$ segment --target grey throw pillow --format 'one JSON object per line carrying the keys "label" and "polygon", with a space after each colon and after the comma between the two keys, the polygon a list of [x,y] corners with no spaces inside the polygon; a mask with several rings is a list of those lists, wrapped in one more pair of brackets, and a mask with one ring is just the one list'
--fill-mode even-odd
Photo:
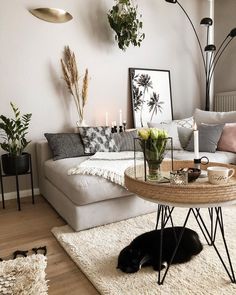
{"label": "grey throw pillow", "polygon": [[179,139],[182,147],[184,149],[186,148],[191,138],[193,131],[193,129],[179,126],[180,127],[177,127]]}
{"label": "grey throw pillow", "polygon": [[79,127],[79,132],[81,136],[84,146],[84,150],[87,155],[87,153],[104,152],[115,152],[118,150],[112,135],[110,127],[105,127],[101,126],[103,127]]}
{"label": "grey throw pillow", "polygon": [[[209,152],[213,153],[216,151],[218,142],[221,136],[223,130],[224,124],[215,125],[211,125],[201,124],[202,125],[198,125],[199,135],[199,151],[202,152]],[[194,149],[194,137],[193,132],[190,140],[189,143],[186,148],[187,151],[193,151]]]}
{"label": "grey throw pillow", "polygon": [[236,111],[222,112],[205,111],[198,109],[196,109],[194,113],[194,119],[197,125],[198,124],[204,123],[207,124],[217,124],[232,123],[236,123]]}
{"label": "grey throw pillow", "polygon": [[53,156],[53,160],[57,160],[67,158],[84,156],[84,148],[79,134],[77,133],[46,133],[44,134],[47,140]]}
{"label": "grey throw pillow", "polygon": [[[134,151],[134,138],[138,138],[137,131],[138,130],[133,130],[131,131],[127,131],[119,133],[115,133],[114,132],[113,137],[117,146],[118,151]],[[136,140],[135,143],[135,150],[138,151],[142,151],[140,144],[138,140]]]}

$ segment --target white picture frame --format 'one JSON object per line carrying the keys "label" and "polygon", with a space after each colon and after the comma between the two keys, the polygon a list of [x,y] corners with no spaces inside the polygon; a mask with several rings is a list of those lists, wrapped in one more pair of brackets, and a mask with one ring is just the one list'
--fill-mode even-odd
{"label": "white picture frame", "polygon": [[148,122],[157,123],[173,120],[172,98],[171,89],[170,71],[168,70],[151,69],[139,68],[129,68],[129,73],[131,93],[132,106],[133,114],[133,122],[135,128],[146,127]]}

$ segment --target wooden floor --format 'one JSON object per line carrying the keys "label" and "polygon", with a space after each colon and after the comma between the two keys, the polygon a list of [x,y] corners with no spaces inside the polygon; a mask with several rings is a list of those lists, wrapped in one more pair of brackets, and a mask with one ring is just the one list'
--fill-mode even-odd
{"label": "wooden floor", "polygon": [[16,250],[28,250],[37,247],[46,245],[48,250],[47,259],[48,257],[48,263],[46,271],[49,282],[49,294],[63,295],[70,294],[92,295],[99,294],[93,286],[66,253],[56,240],[50,231],[52,227],[64,225],[65,223],[45,200],[40,196],[36,196],[35,199],[36,200],[35,205],[31,205],[31,198],[22,198],[21,205],[22,211],[17,211],[16,200],[5,201],[5,209],[0,208],[0,257],[5,258],[11,257],[12,253]]}

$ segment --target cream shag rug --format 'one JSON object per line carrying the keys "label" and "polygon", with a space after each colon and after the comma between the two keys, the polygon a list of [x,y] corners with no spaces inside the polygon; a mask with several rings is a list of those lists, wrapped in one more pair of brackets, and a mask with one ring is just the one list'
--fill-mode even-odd
{"label": "cream shag rug", "polygon": [[0,294],[15,295],[46,295],[48,289],[47,282],[45,278],[45,270],[47,263],[46,257],[40,254],[24,257],[20,257],[13,260],[9,260],[0,262]]}
{"label": "cream shag rug", "polygon": [[[140,271],[134,274],[126,274],[116,269],[118,253],[131,242],[133,238],[146,231],[153,230],[155,226],[156,213],[150,214],[80,232],[75,232],[68,226],[53,228],[52,231],[58,241],[78,266],[85,274],[101,294],[114,295],[154,295],[158,294],[165,295],[188,295],[192,294],[217,295],[231,295],[236,294],[236,284],[231,283],[229,278],[213,247],[208,246],[201,233],[193,216],[191,214],[187,226],[197,231],[204,246],[203,251],[188,263],[171,266],[162,286],[157,285],[157,272],[153,271],[151,267],[142,268]],[[228,246],[233,264],[236,271],[236,220],[235,207],[223,208],[225,231],[225,235],[228,242]],[[175,208],[173,215],[175,225],[182,225],[186,213],[186,209]],[[221,237],[218,233],[217,238],[217,248],[223,250],[223,257],[226,257]],[[206,217],[207,209],[202,209],[202,215]]]}

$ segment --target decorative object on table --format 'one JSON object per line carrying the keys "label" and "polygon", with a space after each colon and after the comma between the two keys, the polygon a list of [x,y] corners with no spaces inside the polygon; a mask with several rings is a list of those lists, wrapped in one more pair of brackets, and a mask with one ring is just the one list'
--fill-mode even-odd
{"label": "decorative object on table", "polygon": [[188,184],[188,171],[182,170],[173,170],[175,171],[170,171],[170,184],[179,185],[184,185]]}
{"label": "decorative object on table", "polygon": [[201,174],[201,169],[193,167],[191,168],[187,168],[188,178],[188,182],[192,182],[199,178],[199,177]]}
{"label": "decorative object on table", "polygon": [[145,33],[140,33],[143,25],[139,18],[141,18],[141,13],[139,16],[137,11],[138,7],[133,4],[131,0],[115,0],[116,3],[109,12],[107,16],[108,16],[108,20],[111,28],[116,32],[115,39],[118,43],[118,47],[124,51],[128,48],[130,44],[140,47],[141,43],[145,37]]}
{"label": "decorative object on table", "polygon": [[63,76],[67,86],[69,92],[73,97],[76,107],[78,114],[79,120],[77,121],[77,125],[80,126],[84,126],[86,125],[84,121],[84,108],[87,101],[88,95],[88,69],[85,70],[85,73],[83,77],[83,81],[80,89],[80,81],[81,77],[78,72],[76,60],[74,52],[70,50],[69,46],[65,46],[64,51],[64,55],[62,59],[61,58],[61,63],[63,74]]}
{"label": "decorative object on table", "polygon": [[201,20],[200,24],[206,27],[207,31],[207,35],[206,44],[203,50],[198,34],[192,21],[186,11],[183,7],[178,0],[164,0],[167,2],[174,4],[178,4],[188,19],[193,30],[197,40],[201,54],[202,59],[203,63],[206,80],[206,85],[205,90],[206,88],[205,99],[205,110],[208,111],[210,110],[210,100],[211,82],[213,77],[214,71],[221,56],[226,48],[236,35],[236,28],[233,28],[228,34],[222,42],[217,50],[215,44],[209,44],[209,27],[213,25],[213,21],[210,17],[205,17]]}
{"label": "decorative object on table", "polygon": [[[166,151],[166,147],[168,139],[168,135],[166,131],[162,130],[158,130],[157,128],[148,128],[144,129],[139,129],[138,131],[138,135],[140,139],[140,144],[142,148],[144,155],[144,164],[146,167],[146,162],[147,160],[148,168],[148,172],[147,179],[153,181],[159,181],[163,178],[162,177],[160,169],[160,166],[164,158]],[[146,168],[145,171],[146,173]]]}
{"label": "decorative object on table", "polygon": [[29,124],[31,119],[32,113],[25,114],[21,116],[21,114],[17,106],[16,107],[11,101],[10,104],[14,114],[14,118],[9,118],[3,115],[0,116],[0,128],[3,132],[1,135],[2,141],[0,145],[3,150],[7,151],[7,154],[1,155],[3,172],[8,175],[23,174],[29,170],[30,162],[30,155],[24,151],[24,150],[30,142],[26,140],[26,136],[28,132]]}
{"label": "decorative object on table", "polygon": [[48,295],[48,289],[45,270],[47,265],[47,258],[43,255],[39,254],[35,255],[36,254],[26,257],[20,257],[13,260],[8,260],[0,262],[0,294],[22,294],[28,295],[33,294]]}
{"label": "decorative object on table", "polygon": [[131,92],[132,105],[134,122],[134,127],[146,127],[148,122],[158,122],[169,121],[173,119],[172,101],[171,93],[170,72],[171,71],[165,70],[149,69],[135,68],[129,68],[129,73]]}
{"label": "decorative object on table", "polygon": [[39,8],[35,9],[30,9],[29,12],[36,17],[40,19],[48,22],[57,23],[64,23],[69,21],[74,18],[72,16],[72,15],[64,10],[56,8]]}
{"label": "decorative object on table", "polygon": [[222,184],[226,184],[229,180],[234,174],[235,173],[235,169],[222,166],[212,166],[207,168],[207,172],[209,181],[211,184],[219,185]]}

